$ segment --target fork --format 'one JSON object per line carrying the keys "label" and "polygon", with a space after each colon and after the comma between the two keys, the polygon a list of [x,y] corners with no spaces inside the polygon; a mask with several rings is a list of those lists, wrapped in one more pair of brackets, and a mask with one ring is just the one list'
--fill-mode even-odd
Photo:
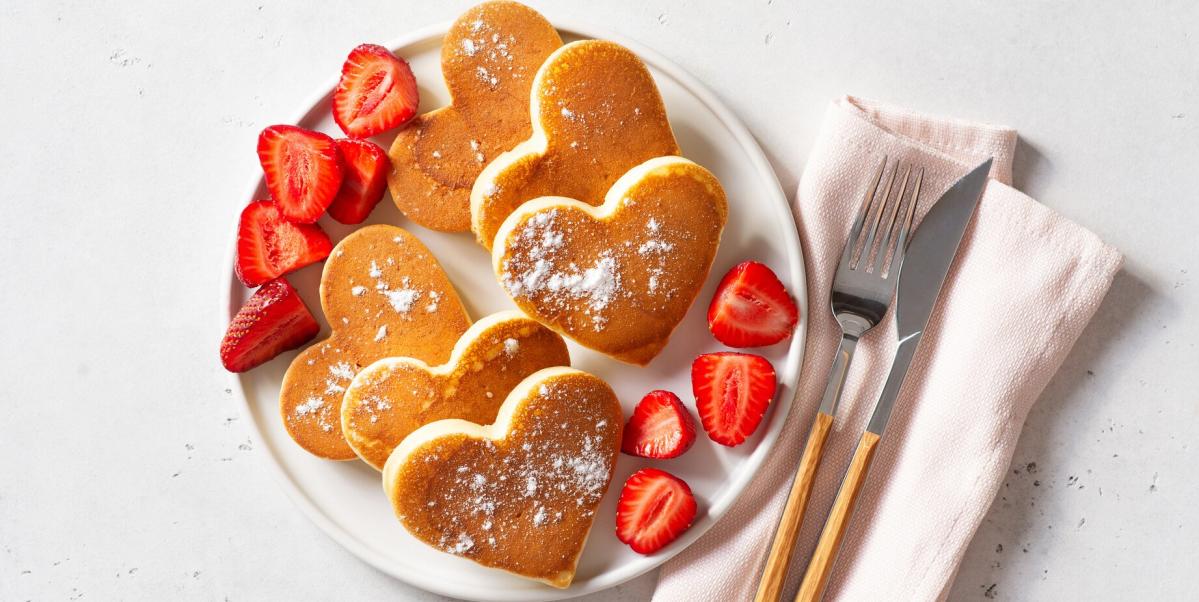
{"label": "fork", "polygon": [[884,157],[864,197],[844,248],[833,282],[830,303],[832,312],[842,331],[841,341],[828,375],[826,388],[806,442],[796,474],[766,562],[755,598],[755,602],[775,602],[780,598],[814,481],[858,340],[881,321],[891,302],[902,265],[923,178],[923,168],[916,171],[909,202],[904,202],[914,168],[909,164],[904,172],[896,195],[891,195],[901,166],[897,160],[880,195],[879,190],[888,171],[888,158]]}

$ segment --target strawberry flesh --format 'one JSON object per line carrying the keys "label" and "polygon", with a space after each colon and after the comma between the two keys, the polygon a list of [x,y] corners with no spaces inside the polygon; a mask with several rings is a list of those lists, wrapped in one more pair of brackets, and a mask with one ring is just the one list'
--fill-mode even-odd
{"label": "strawberry flesh", "polygon": [[343,65],[341,78],[333,96],[333,113],[335,121],[350,138],[364,138],[378,134],[402,125],[414,116],[419,105],[419,93],[414,76],[407,62],[395,56],[384,47],[372,44],[362,44],[352,51]]}
{"label": "strawberry flesh", "polygon": [[340,139],[335,141],[343,160],[343,179],[337,195],[326,211],[332,218],[344,224],[358,224],[363,222],[382,199],[387,185],[387,176],[391,161],[385,151],[375,143],[366,140],[348,139]]}
{"label": "strawberry flesh", "polygon": [[261,200],[250,203],[242,212],[239,224],[235,270],[238,277],[246,286],[253,287],[310,264],[325,260],[332,248],[331,240],[317,224],[295,224],[285,219],[277,203]]}
{"label": "strawberry flesh", "polygon": [[287,125],[275,125],[264,129],[259,138],[257,151],[263,169],[268,190],[288,220],[299,223],[315,223],[334,199],[342,182],[342,168],[338,149],[333,139],[322,133]]}
{"label": "strawberry flesh", "polygon": [[709,307],[708,314],[709,327],[713,335],[724,344],[736,348],[755,347],[769,345],[782,341],[791,335],[798,321],[798,309],[782,283],[770,268],[756,261],[745,261],[732,268],[721,281]]}
{"label": "strawberry flesh", "polygon": [[257,290],[238,311],[229,326],[221,344],[220,354],[222,363],[226,369],[232,372],[243,372],[258,366],[288,350],[294,349],[313,339],[319,333],[320,327],[295,290],[285,279],[278,279],[267,283]]}
{"label": "strawberry flesh", "polygon": [[675,394],[664,390],[655,390],[647,394],[637,405],[625,428],[622,443],[622,451],[633,456],[660,459],[674,458],[686,452],[695,442],[696,432],[692,417]]}
{"label": "strawberry flesh", "polygon": [[755,431],[775,393],[776,385],[775,371],[767,359],[756,355],[732,352],[720,352],[700,355],[692,364],[692,385],[702,426],[712,440],[722,445],[731,447],[741,444]]}
{"label": "strawberry flesh", "polygon": [[690,488],[684,481],[664,471],[653,468],[645,468],[635,473],[626,481],[617,504],[616,529],[618,539],[627,544],[637,553],[648,555],[660,550],[689,528],[696,514],[697,506]]}

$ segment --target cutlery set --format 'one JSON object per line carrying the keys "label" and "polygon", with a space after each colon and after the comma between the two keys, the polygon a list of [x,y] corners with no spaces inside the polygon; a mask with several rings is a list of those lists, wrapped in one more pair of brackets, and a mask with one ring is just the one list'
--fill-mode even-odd
{"label": "cutlery set", "polygon": [[755,600],[761,602],[779,601],[807,505],[858,340],[868,331],[882,322],[892,304],[898,342],[890,370],[868,425],[860,437],[799,587],[797,602],[818,601],[822,597],[878,445],[950,267],[985,186],[992,160],[988,159],[955,182],[928,211],[918,230],[912,232],[913,220],[924,180],[924,170],[917,165],[890,165],[885,157],[869,185],[845,244],[831,289],[830,308],[843,334],[827,378],[827,384],[812,425],[761,578]]}

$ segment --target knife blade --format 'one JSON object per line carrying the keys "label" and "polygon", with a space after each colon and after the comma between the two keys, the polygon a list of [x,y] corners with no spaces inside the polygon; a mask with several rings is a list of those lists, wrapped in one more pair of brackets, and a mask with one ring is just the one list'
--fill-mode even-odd
{"label": "knife blade", "polygon": [[915,232],[905,255],[903,268],[899,275],[895,304],[898,344],[890,372],[867,427],[867,431],[882,436],[910,365],[968,225],[974,213],[986,184],[992,160],[988,159],[953,184],[931,208]]}

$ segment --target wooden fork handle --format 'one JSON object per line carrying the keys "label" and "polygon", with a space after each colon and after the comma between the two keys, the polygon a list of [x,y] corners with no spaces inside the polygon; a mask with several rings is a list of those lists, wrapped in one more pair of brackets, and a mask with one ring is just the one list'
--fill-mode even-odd
{"label": "wooden fork handle", "polygon": [[827,518],[818,543],[806,571],[795,602],[818,602],[822,597],[833,567],[837,553],[847,531],[856,503],[861,492],[880,436],[867,430],[860,439],[846,474]]}
{"label": "wooden fork handle", "polygon": [[779,524],[765,566],[755,599],[756,602],[776,602],[780,599],[793,553],[816,474],[833,421],[833,415],[818,411],[811,429]]}

